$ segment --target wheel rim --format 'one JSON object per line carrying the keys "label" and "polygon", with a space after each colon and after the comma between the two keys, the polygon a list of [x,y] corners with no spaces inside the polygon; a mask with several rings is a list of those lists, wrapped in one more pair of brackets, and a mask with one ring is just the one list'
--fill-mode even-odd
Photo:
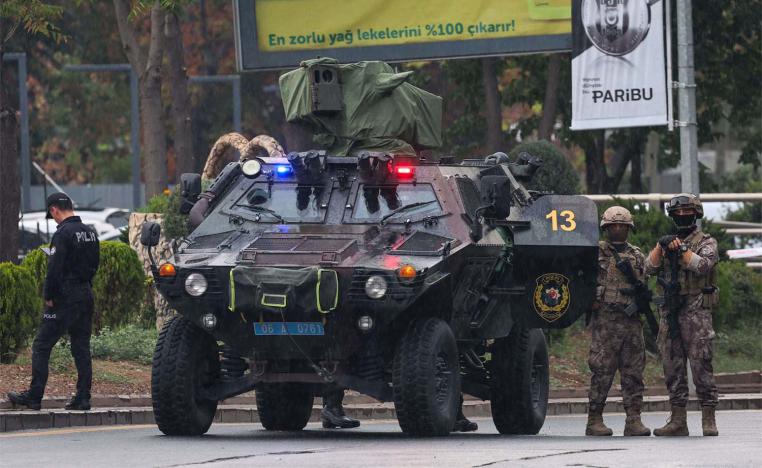
{"label": "wheel rim", "polygon": [[436,400],[439,405],[445,405],[448,399],[450,391],[450,381],[452,373],[448,360],[448,356],[445,352],[441,352],[436,355],[435,370],[435,390]]}

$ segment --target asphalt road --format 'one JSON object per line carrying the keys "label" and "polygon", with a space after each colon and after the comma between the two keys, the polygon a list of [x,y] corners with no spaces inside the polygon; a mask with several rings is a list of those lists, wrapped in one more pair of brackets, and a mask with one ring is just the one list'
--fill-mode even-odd
{"label": "asphalt road", "polygon": [[[582,467],[645,466],[762,466],[762,411],[726,411],[718,414],[719,437],[700,437],[700,413],[689,412],[689,425],[692,436],[687,438],[630,438],[616,437],[598,438],[584,437],[585,415],[549,417],[539,436],[506,437],[498,435],[490,419],[477,419],[481,430],[467,434],[455,434],[445,438],[410,439],[401,433],[395,421],[368,421],[359,428],[350,430],[323,430],[318,424],[310,424],[305,431],[296,433],[265,432],[258,424],[215,424],[206,436],[199,438],[171,438],[163,436],[154,426],[134,426],[79,428],[19,432],[0,435],[0,466],[111,467],[147,466],[164,467],[197,466],[209,467],[230,466],[344,467],[349,466],[440,467],[559,466]],[[622,434],[624,414],[606,415],[606,421],[616,434]],[[643,421],[652,428],[661,425],[666,417],[666,413],[648,413]]]}

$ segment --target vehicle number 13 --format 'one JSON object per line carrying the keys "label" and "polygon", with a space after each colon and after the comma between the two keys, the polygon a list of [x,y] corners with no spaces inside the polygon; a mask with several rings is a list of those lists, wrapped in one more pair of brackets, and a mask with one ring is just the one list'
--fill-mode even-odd
{"label": "vehicle number 13", "polygon": [[569,210],[565,210],[558,212],[557,210],[553,210],[546,215],[546,219],[551,219],[551,227],[553,231],[558,231],[559,227],[559,216],[563,218],[563,222],[560,226],[560,229],[564,231],[574,231],[576,227],[575,215],[573,211]]}

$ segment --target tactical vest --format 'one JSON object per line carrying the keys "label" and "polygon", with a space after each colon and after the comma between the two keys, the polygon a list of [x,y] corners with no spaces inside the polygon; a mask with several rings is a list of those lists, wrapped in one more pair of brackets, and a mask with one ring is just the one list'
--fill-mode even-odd
{"label": "tactical vest", "polygon": [[[602,293],[598,295],[604,303],[612,304],[617,303],[625,306],[634,301],[633,297],[622,294],[619,289],[627,289],[633,287],[624,275],[616,266],[616,258],[612,252],[613,246],[608,242],[599,242],[599,268],[605,272],[599,280],[599,288],[602,288]],[[642,280],[644,276],[644,268],[643,259],[637,254],[638,252],[635,247],[628,243],[626,248],[622,252],[618,252],[620,259],[630,262],[637,278]]]}
{"label": "tactical vest", "polygon": [[[680,295],[683,296],[689,295],[694,296],[701,294],[716,294],[716,265],[711,271],[705,275],[699,275],[694,272],[687,269],[681,261],[678,273],[678,280],[680,287]],[[692,252],[697,253],[699,248],[700,243],[711,236],[697,229],[682,241]],[[669,262],[665,257],[663,267],[658,276],[665,278],[669,283],[671,274]],[[709,302],[715,302],[713,299]]]}

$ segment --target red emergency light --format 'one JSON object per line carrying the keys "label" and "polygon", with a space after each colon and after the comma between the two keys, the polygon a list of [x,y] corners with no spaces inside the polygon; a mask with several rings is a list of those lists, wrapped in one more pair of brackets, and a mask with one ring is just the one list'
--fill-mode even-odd
{"label": "red emergency light", "polygon": [[395,168],[395,172],[398,176],[403,177],[410,177],[414,175],[414,168],[410,166],[396,166]]}

